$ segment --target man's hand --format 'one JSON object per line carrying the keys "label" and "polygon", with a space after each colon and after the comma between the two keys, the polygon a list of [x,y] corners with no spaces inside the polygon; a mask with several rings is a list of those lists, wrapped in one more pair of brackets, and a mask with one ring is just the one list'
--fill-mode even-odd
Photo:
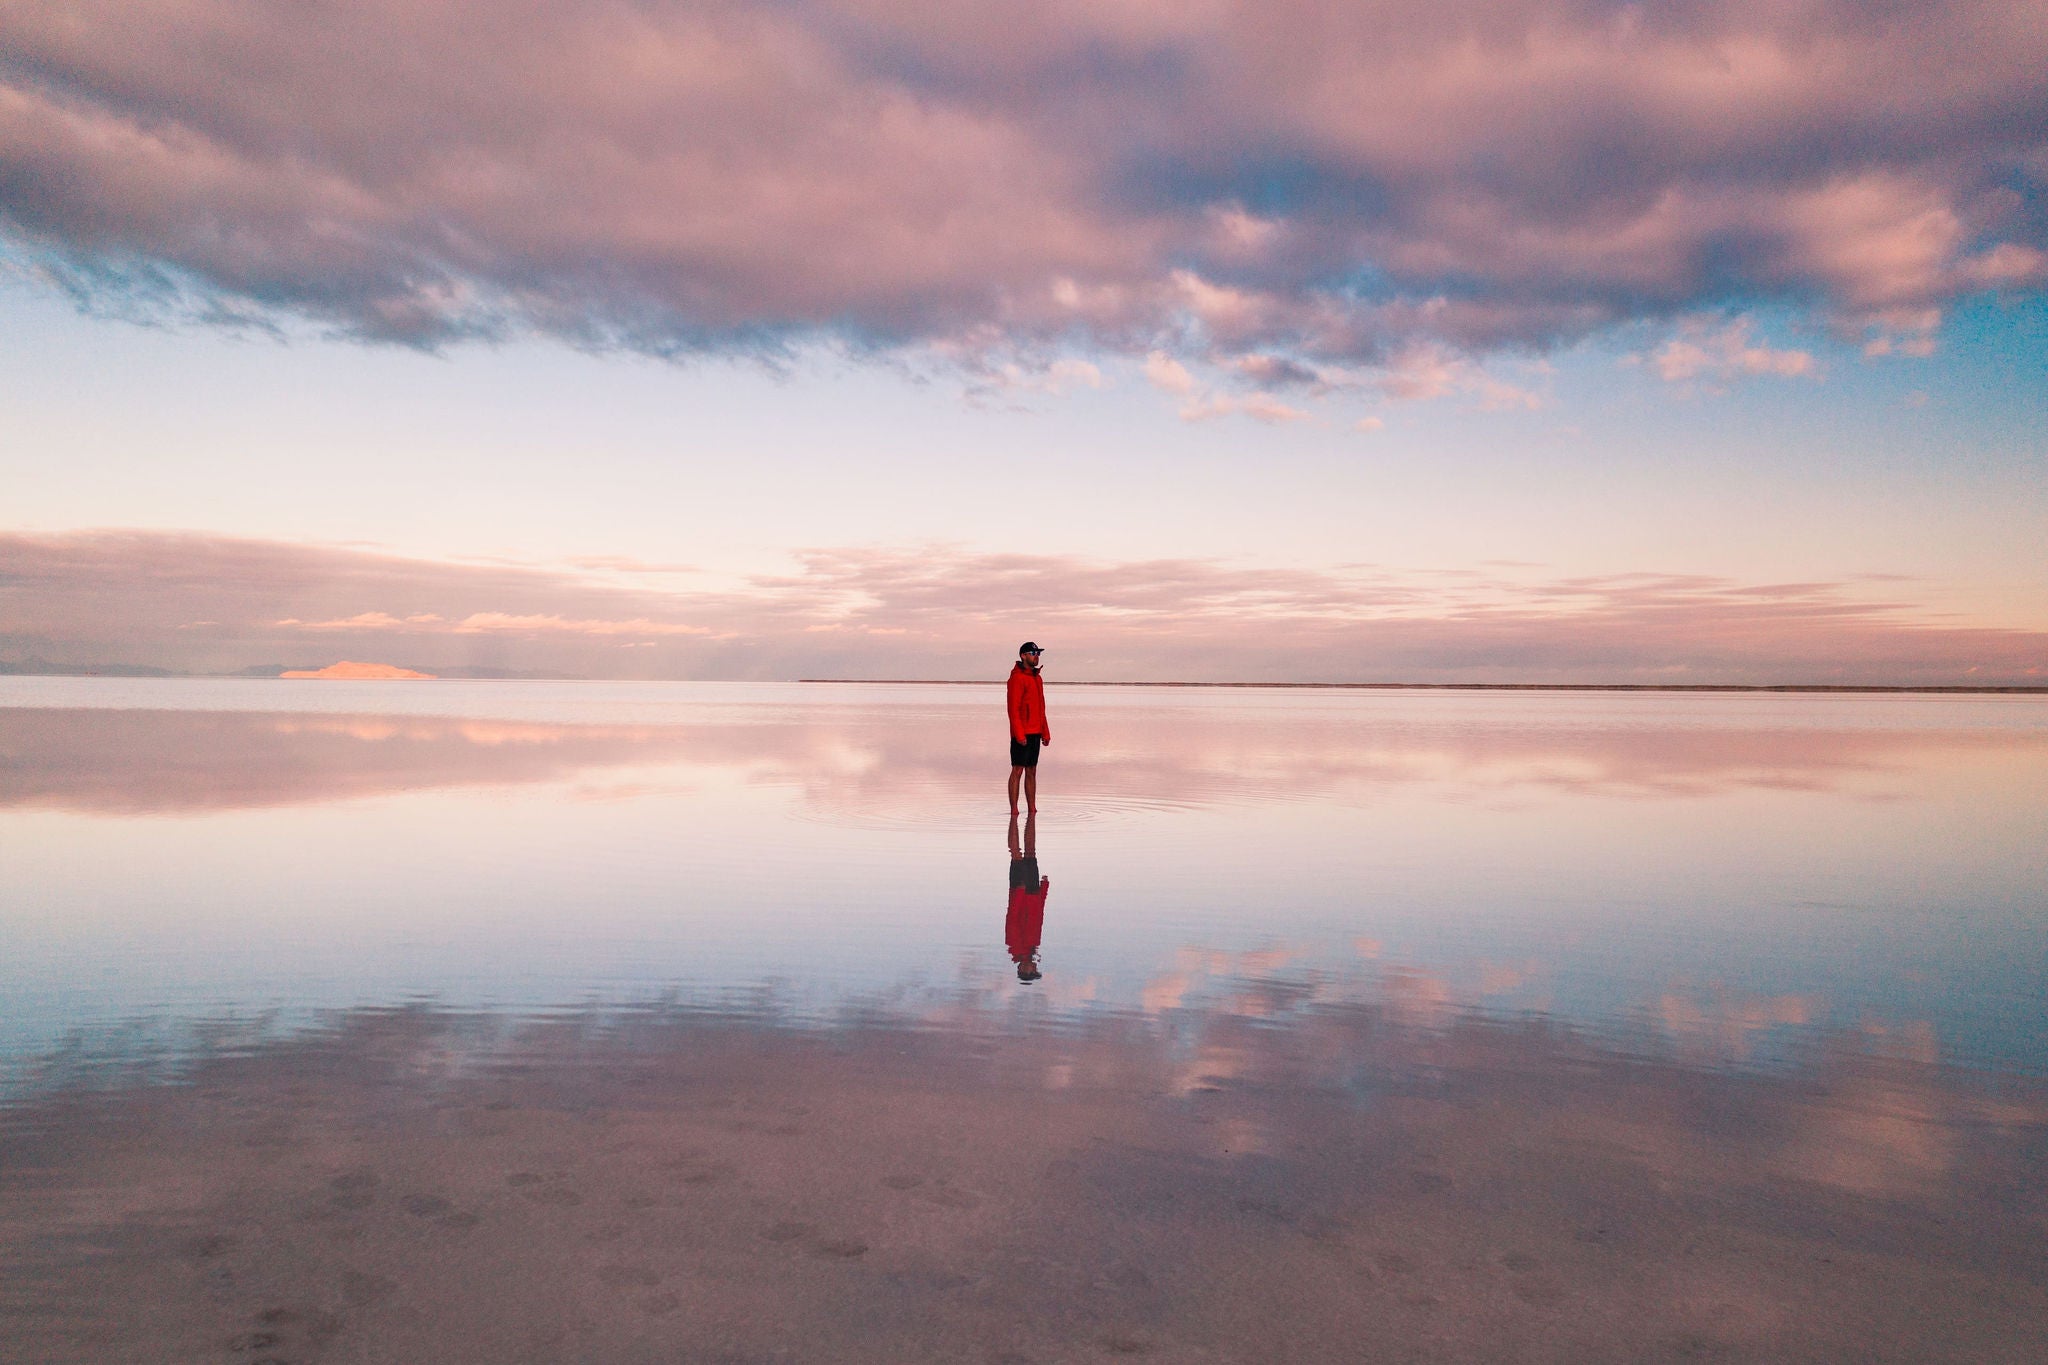
{"label": "man's hand", "polygon": [[1051,737],[1049,733],[1041,733],[1041,747],[1049,747],[1051,742]]}

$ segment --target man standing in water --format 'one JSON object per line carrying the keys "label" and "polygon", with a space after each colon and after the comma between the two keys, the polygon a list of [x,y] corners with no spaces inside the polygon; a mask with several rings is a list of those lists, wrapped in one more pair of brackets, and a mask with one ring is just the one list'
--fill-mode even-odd
{"label": "man standing in water", "polygon": [[1008,680],[1008,713],[1010,729],[1012,770],[1009,780],[1009,800],[1012,816],[1018,813],[1020,784],[1029,812],[1036,814],[1036,768],[1041,747],[1049,745],[1050,739],[1040,667],[1041,650],[1035,642],[1026,642],[1019,648],[1019,658]]}

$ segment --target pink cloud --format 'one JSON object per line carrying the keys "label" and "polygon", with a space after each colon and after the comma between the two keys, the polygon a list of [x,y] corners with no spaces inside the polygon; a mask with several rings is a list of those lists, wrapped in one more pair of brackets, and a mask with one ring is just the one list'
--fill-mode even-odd
{"label": "pink cloud", "polygon": [[1200,421],[1222,416],[1241,414],[1267,424],[1284,424],[1305,420],[1310,414],[1270,394],[1256,392],[1242,395],[1217,394],[1198,399],[1181,408],[1182,419],[1190,421]]}
{"label": "pink cloud", "polygon": [[[1229,393],[1202,386],[1186,366],[1162,352],[1156,350],[1147,356],[1141,370],[1152,386],[1185,399],[1178,413],[1183,421],[1196,422],[1232,415],[1243,415],[1268,424],[1283,424],[1307,419],[1310,414],[1269,392]],[[1277,377],[1277,363],[1268,357],[1247,357],[1232,367],[1258,381]]]}
{"label": "pink cloud", "polygon": [[569,619],[554,613],[513,614],[502,612],[475,612],[451,626],[454,634],[472,634],[499,632],[531,634],[540,633],[558,633],[603,636],[707,636],[715,633],[710,627],[638,617],[621,620],[599,619]]}
{"label": "pink cloud", "polygon": [[[419,630],[441,624],[442,618],[435,614],[425,613],[403,618],[396,617],[381,611],[367,611],[350,617],[316,622],[306,622],[290,617],[275,623],[281,627],[289,627],[305,631],[396,631]],[[218,625],[218,621],[203,624]]]}
{"label": "pink cloud", "polygon": [[1155,386],[1169,393],[1185,395],[1192,393],[1195,387],[1195,382],[1191,374],[1183,364],[1161,352],[1155,350],[1145,360],[1143,370],[1146,378]]}
{"label": "pink cloud", "polygon": [[1525,572],[1418,573],[1371,568],[1254,568],[1207,560],[1104,561],[1052,555],[981,554],[940,547],[819,549],[799,554],[795,569],[719,593],[669,589],[568,571],[451,564],[324,547],[135,531],[0,537],[0,662],[132,663],[199,671],[369,658],[443,674],[481,667],[587,676],[710,677],[980,677],[1003,664],[1023,637],[1057,642],[1056,678],[1318,681],[2004,683],[2048,681],[2048,631],[1953,621],[1921,609],[1892,582],[1752,584],[1705,576],[1644,574],[1544,579]]}
{"label": "pink cloud", "polygon": [[1421,342],[1465,353],[1573,338],[1612,324],[1759,300],[1812,310],[1851,331],[1986,291],[2037,290],[2048,280],[2048,228],[2035,187],[2048,153],[2048,28],[2025,0],[1937,0],[1888,19],[1851,0],[1776,7],[1725,0],[1675,7],[1581,6],[1558,0],[1453,0],[1421,8],[1298,0],[1188,5],[938,4],[928,0],[711,0],[681,8],[551,0],[486,12],[447,0],[355,0],[304,12],[214,0],[50,0],[0,10],[0,241],[89,306],[248,325],[304,317],[351,335],[418,345],[531,332],[661,354],[837,341],[996,360],[1074,341],[1118,352],[1376,365]]}
{"label": "pink cloud", "polygon": [[1753,324],[1749,318],[1735,318],[1717,326],[1695,321],[1666,342],[1648,358],[1652,367],[1666,382],[1679,383],[1701,380],[1712,382],[1750,376],[1802,377],[1814,374],[1817,366],[1811,352],[1796,348],[1775,349],[1753,339]]}

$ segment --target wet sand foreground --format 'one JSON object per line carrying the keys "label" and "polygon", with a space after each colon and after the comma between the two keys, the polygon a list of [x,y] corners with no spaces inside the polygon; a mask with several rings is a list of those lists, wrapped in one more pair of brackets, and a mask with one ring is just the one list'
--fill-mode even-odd
{"label": "wet sand foreground", "polygon": [[1366,1003],[1315,1009],[1280,1027],[1241,1011],[1019,1031],[978,1015],[912,1024],[878,1017],[813,1028],[660,1009],[524,1023],[414,1009],[350,1013],[322,1032],[214,1053],[173,1078],[46,1086],[0,1113],[0,1263],[5,1359],[24,1362],[993,1361],[2038,1361],[2048,1334],[2048,1095],[2038,1083],[1947,1072],[1904,1049],[1839,1037],[1794,1068],[1731,1073],[1627,1055],[1551,1025],[1470,1018],[1427,1030]]}

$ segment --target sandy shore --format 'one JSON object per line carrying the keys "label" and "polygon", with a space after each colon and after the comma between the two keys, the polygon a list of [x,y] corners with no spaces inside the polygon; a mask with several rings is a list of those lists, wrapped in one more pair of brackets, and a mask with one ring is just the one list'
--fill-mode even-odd
{"label": "sandy shore", "polygon": [[871,1023],[800,1029],[681,1015],[559,1020],[505,1034],[422,1010],[351,1015],[326,1032],[196,1062],[178,1080],[48,1088],[0,1113],[0,1355],[19,1362],[1002,1361],[2037,1361],[2048,1330],[2048,1098],[2037,1085],[1958,1080],[1922,1063],[1846,1047],[1789,1075],[1716,1074],[1622,1058],[1552,1030],[1470,1022],[1424,1033],[1361,1007],[1280,1029],[1222,1015],[1165,1031],[1122,1022],[1044,1035]]}

